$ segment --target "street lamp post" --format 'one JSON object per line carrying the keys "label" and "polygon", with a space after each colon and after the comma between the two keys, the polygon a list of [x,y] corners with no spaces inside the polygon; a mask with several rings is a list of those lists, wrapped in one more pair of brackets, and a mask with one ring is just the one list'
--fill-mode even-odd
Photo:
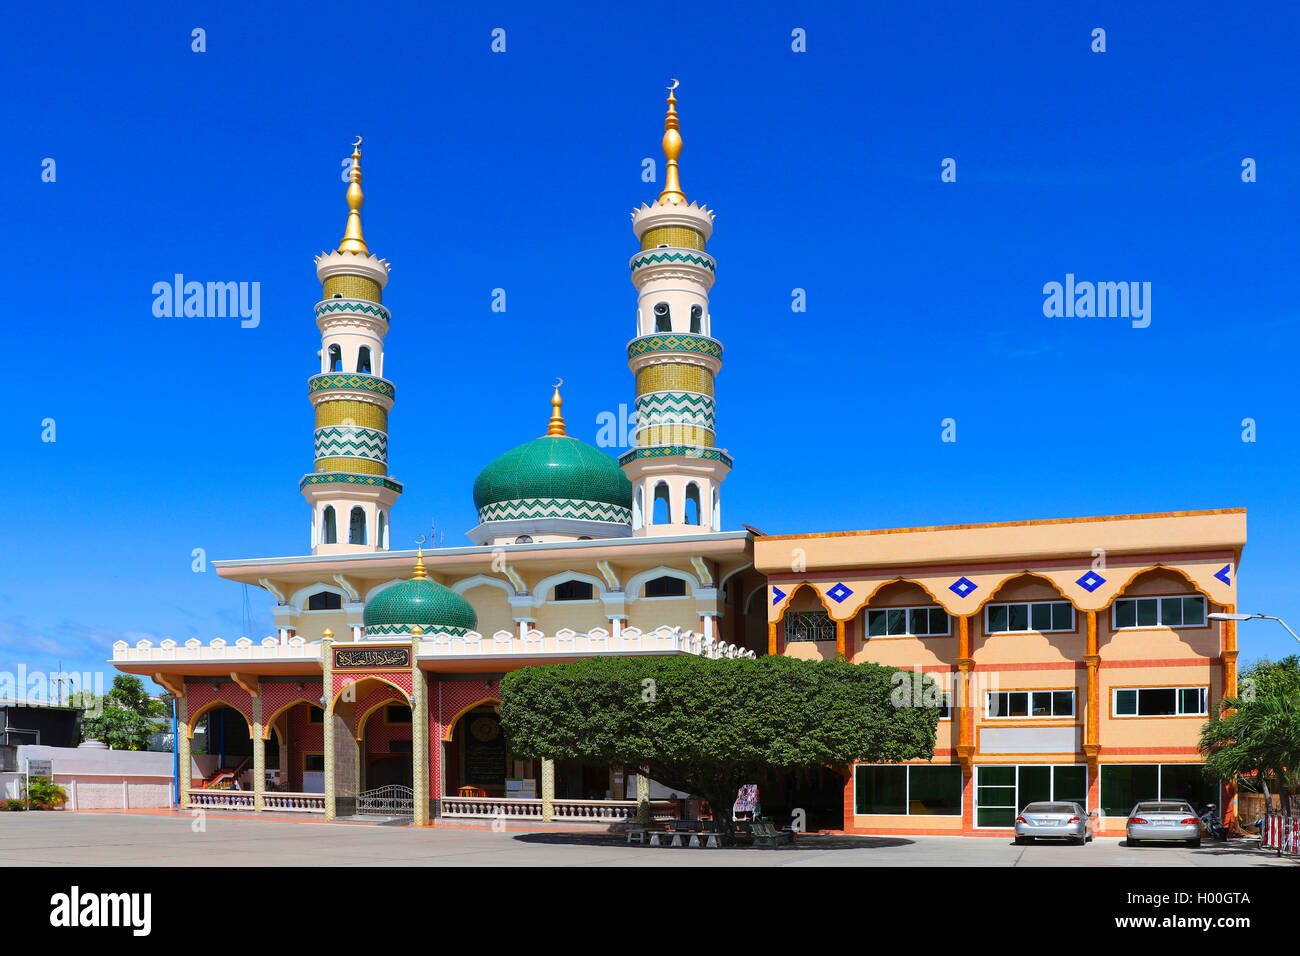
{"label": "street lamp post", "polygon": [[1277,621],[1295,639],[1300,643],[1300,636],[1279,617],[1256,613],[1248,614],[1218,612],[1207,614],[1208,619],[1218,621],[1243,621],[1253,619],[1264,619]]}

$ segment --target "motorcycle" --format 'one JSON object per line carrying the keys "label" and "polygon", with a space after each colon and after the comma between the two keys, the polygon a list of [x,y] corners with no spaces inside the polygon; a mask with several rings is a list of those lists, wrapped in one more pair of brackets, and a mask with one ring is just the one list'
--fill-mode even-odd
{"label": "motorcycle", "polygon": [[1201,829],[1205,835],[1219,841],[1226,841],[1228,837],[1228,830],[1218,817],[1217,808],[1212,804],[1208,804],[1200,817]]}

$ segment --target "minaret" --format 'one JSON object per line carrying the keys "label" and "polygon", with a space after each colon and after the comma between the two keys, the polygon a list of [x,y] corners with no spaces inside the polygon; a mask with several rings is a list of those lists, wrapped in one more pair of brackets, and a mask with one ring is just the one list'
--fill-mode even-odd
{"label": "minaret", "polygon": [[382,304],[382,292],[388,280],[389,264],[370,253],[363,237],[360,212],[363,201],[359,136],[353,150],[347,197],[349,212],[344,237],[337,250],[316,257],[317,275],[323,286],[323,298],[315,307],[316,322],[321,333],[320,372],[308,381],[309,395],[315,410],[315,471],[302,479],[300,489],[312,508],[312,554],[353,553],[389,549],[389,510],[403,489],[387,475],[387,419],[394,400],[394,386],[383,378],[384,364],[383,341],[391,317]]}
{"label": "minaret", "polygon": [[715,443],[714,379],[721,367],[722,345],[711,334],[709,295],[717,265],[705,250],[714,223],[714,212],[686,199],[680,183],[678,161],[682,148],[673,82],[668,95],[663,148],[666,160],[664,188],[655,203],[632,212],[633,229],[641,248],[631,259],[631,279],[638,292],[637,335],[628,345],[629,366],[636,379],[636,447],[618,459],[633,486],[633,536],[654,536],[696,533],[721,529],[719,489],[733,462]]}

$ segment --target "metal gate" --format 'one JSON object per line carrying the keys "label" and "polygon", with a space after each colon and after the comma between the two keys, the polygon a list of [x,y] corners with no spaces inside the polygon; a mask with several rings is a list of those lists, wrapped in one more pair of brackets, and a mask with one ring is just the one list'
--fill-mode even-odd
{"label": "metal gate", "polygon": [[359,793],[357,800],[357,814],[408,817],[413,817],[413,788],[397,785],[390,785]]}

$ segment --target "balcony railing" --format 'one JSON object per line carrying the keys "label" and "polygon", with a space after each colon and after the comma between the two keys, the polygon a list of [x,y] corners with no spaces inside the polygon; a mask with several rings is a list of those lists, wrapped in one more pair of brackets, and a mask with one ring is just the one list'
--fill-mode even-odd
{"label": "balcony railing", "polygon": [[[189,789],[188,793],[191,806],[205,809],[254,810],[254,795],[252,791]],[[325,796],[320,793],[309,793],[276,791],[263,794],[264,810],[282,812],[325,813]]]}

